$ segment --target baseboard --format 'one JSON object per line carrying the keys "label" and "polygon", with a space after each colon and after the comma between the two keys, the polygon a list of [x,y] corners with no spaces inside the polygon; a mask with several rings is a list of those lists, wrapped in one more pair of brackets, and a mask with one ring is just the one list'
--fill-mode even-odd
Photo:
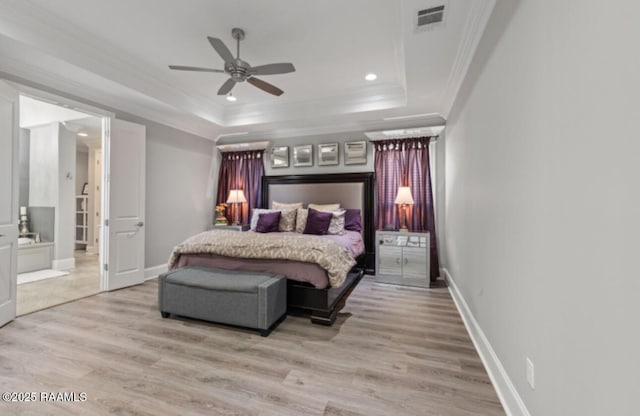
{"label": "baseboard", "polygon": [[96,246],[87,245],[85,251],[89,254],[97,254],[98,252]]}
{"label": "baseboard", "polygon": [[166,272],[168,269],[167,264],[163,264],[156,266],[147,268],[146,267],[144,271],[145,281],[148,280],[155,278],[159,275]]}
{"label": "baseboard", "polygon": [[486,369],[499,398],[508,416],[530,416],[529,412],[499,359],[478,323],[448,270],[444,268],[444,275],[446,280],[452,297],[461,316],[474,345]]}
{"label": "baseboard", "polygon": [[75,268],[75,258],[71,257],[71,258],[52,260],[52,269],[62,271],[67,271]]}

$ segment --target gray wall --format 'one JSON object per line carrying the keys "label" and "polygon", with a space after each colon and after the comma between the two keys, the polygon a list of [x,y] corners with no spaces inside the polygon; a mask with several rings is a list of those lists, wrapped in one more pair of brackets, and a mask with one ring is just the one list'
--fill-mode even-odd
{"label": "gray wall", "polygon": [[73,259],[73,253],[75,237],[75,189],[76,147],[75,134],[67,130],[58,123],[52,123],[30,129],[30,144],[29,202],[28,207],[54,207],[54,260]]}
{"label": "gray wall", "polygon": [[87,148],[81,144],[77,144],[76,161],[76,166],[75,189],[75,195],[82,195],[82,190],[84,183],[88,183],[88,148]]}
{"label": "gray wall", "polygon": [[58,168],[59,170],[58,157],[59,152],[58,145],[58,123],[52,123],[50,124],[31,128],[30,131],[29,195],[29,206],[50,207],[57,207],[58,203]]}
{"label": "gray wall", "polygon": [[56,123],[58,130],[58,146],[59,168],[57,172],[58,178],[58,203],[55,213],[55,236],[54,259],[70,259],[74,257],[75,239],[75,217],[76,205],[75,198],[76,152],[76,138],[75,133],[66,129],[60,124]]}
{"label": "gray wall", "polygon": [[30,142],[30,131],[27,129],[20,129],[19,144],[19,206],[28,206],[29,202],[29,176]]}
{"label": "gray wall", "polygon": [[[499,1],[447,123],[446,144],[446,235],[447,267],[476,320],[531,415],[637,415],[640,359],[638,251],[637,235],[640,231],[640,195],[638,191],[640,143],[636,121],[640,112],[637,93],[640,89],[640,56],[638,52],[640,2],[622,1],[603,10],[603,3],[592,0],[569,0],[558,2],[523,0],[517,2]],[[530,357],[535,366],[536,386],[532,390],[525,380],[525,357]]]}
{"label": "gray wall", "polygon": [[[146,153],[147,160],[146,173],[146,217],[145,262],[146,268],[166,264],[173,247],[188,237],[205,230],[214,220],[214,197],[207,197],[208,176],[214,147],[213,142],[194,135],[152,122],[146,121],[147,132]],[[128,120],[139,123],[143,120],[132,117]]]}

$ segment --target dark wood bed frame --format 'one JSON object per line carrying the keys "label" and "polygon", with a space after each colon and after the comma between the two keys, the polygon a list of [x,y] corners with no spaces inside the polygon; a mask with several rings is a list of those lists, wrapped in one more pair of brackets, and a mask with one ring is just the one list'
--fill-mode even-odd
{"label": "dark wood bed frame", "polygon": [[306,184],[335,183],[363,183],[362,202],[363,237],[365,245],[365,253],[358,257],[356,266],[349,273],[343,286],[339,288],[332,288],[318,289],[307,283],[288,280],[287,293],[288,312],[293,314],[300,313],[310,314],[312,323],[330,326],[335,322],[338,313],[344,305],[348,297],[365,273],[374,274],[375,254],[374,200],[375,184],[375,178],[374,173],[365,173],[325,174],[276,176],[263,176],[262,181],[262,206],[267,207],[269,203],[269,185]]}

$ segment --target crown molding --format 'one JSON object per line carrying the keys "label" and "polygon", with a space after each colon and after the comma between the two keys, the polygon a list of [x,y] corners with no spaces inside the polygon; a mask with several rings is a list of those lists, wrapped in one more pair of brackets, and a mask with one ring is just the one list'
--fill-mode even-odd
{"label": "crown molding", "polygon": [[472,6],[472,8],[468,15],[464,30],[448,80],[441,99],[442,114],[448,117],[450,111],[461,87],[480,41],[495,5],[496,0],[469,0]]}

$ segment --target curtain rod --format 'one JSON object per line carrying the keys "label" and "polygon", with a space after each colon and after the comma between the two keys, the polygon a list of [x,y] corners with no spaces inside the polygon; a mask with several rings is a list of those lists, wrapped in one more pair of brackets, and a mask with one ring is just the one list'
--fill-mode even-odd
{"label": "curtain rod", "polygon": [[380,131],[364,132],[370,141],[376,141],[394,139],[405,139],[421,137],[432,137],[432,140],[437,140],[437,138],[444,129],[446,125],[435,125],[437,126],[414,127]]}

